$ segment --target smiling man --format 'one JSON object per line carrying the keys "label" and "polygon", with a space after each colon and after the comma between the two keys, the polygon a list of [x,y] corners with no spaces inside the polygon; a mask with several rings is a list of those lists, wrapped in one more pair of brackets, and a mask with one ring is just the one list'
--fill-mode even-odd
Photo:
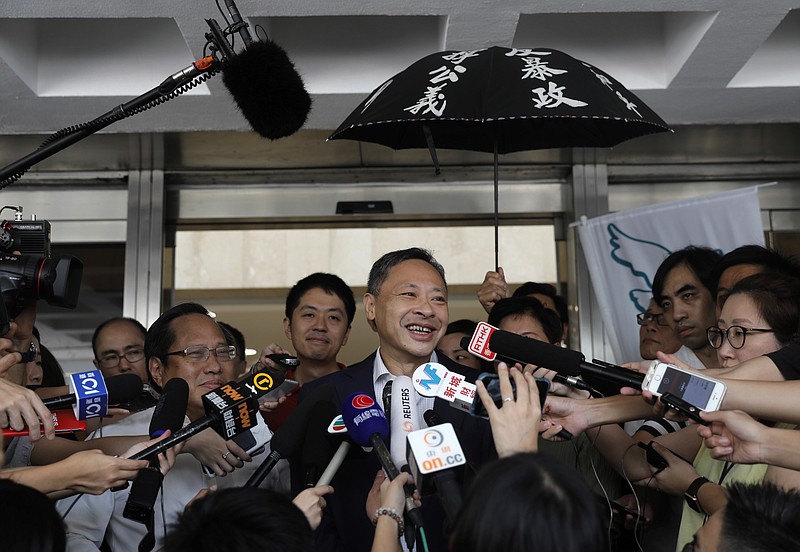
{"label": "smiling man", "polygon": [[653,295],[666,316],[673,320],[675,330],[682,346],[675,354],[681,360],[693,367],[699,369],[719,367],[716,351],[709,345],[705,329],[716,324],[716,317],[714,269],[721,258],[720,254],[709,248],[690,246],[670,254],[660,265],[653,280]]}
{"label": "smiling man", "polygon": [[[189,391],[186,415],[192,422],[204,416],[202,395],[234,379],[236,369],[234,364],[235,348],[228,345],[222,329],[200,304],[184,303],[169,309],[152,324],[146,335],[144,349],[147,365],[154,382],[161,387],[174,378],[184,379],[188,384]],[[242,460],[252,459],[232,441],[226,441],[210,428],[188,439],[182,454],[177,455],[174,466],[165,476],[153,509],[155,548],[160,550],[166,527],[175,521],[186,505],[200,490],[211,485],[241,486],[248,480],[269,451],[269,447],[246,464]],[[123,517],[123,512],[129,496],[129,488],[118,491],[61,500],[57,505],[67,528],[68,552],[98,550],[105,538],[110,548],[116,552],[136,551],[146,532],[144,524]],[[103,427],[89,438],[117,435],[147,435],[154,408],[132,414],[116,424]],[[288,467],[282,460],[261,486],[286,491],[280,486],[281,475]],[[226,474],[224,478],[215,479],[204,474],[202,464],[212,466],[211,458],[218,462],[220,474]]]}
{"label": "smiling man", "polygon": [[[299,366],[286,372],[286,377],[297,381],[302,385],[345,368],[337,359],[340,350],[347,343],[356,309],[353,291],[339,276],[326,273],[314,273],[298,281],[291,289],[287,296],[285,309],[284,328],[286,337],[291,340],[292,346],[299,361]],[[275,409],[264,413],[264,417],[272,431],[277,430],[296,407],[299,389],[287,396],[286,400]]]}
{"label": "smiling man", "polygon": [[[379,348],[363,361],[304,386],[300,400],[317,385],[327,383],[334,387],[334,404],[339,408],[346,397],[355,392],[367,393],[381,405],[385,385],[400,375],[412,376],[417,367],[434,361],[474,382],[479,372],[455,363],[435,350],[448,325],[448,292],[443,268],[428,251],[417,248],[389,252],[375,262],[370,272],[363,304],[367,320],[378,335]],[[316,551],[367,551],[371,549],[374,529],[364,512],[364,505],[380,465],[374,455],[355,454],[351,453],[331,483],[337,491],[328,497],[328,505],[317,533]],[[442,423],[452,423],[468,462],[476,468],[495,455],[488,422],[451,407],[445,400],[416,396],[419,415],[431,409],[440,417]],[[446,550],[443,510],[436,496],[422,493],[422,507],[426,535],[430,550]],[[293,481],[300,482],[302,466],[292,463]]]}

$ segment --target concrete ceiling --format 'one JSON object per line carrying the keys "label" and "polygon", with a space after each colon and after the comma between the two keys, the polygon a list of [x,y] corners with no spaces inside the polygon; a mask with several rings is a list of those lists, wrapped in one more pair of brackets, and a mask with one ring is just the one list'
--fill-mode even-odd
{"label": "concrete ceiling", "polygon": [[[238,0],[239,11],[254,26],[259,25],[289,53],[314,99],[306,129],[333,129],[380,83],[426,54],[445,49],[476,49],[492,45],[557,48],[604,69],[632,90],[671,125],[695,125],[800,122],[800,0],[552,0],[548,1],[426,0],[335,2],[315,0],[293,0],[289,2]],[[203,55],[208,17],[225,24],[213,0],[32,0],[9,2],[0,3],[0,135],[48,133],[92,119],[158,85],[164,79]],[[169,103],[109,126],[106,132],[180,132],[249,129],[219,76]]]}

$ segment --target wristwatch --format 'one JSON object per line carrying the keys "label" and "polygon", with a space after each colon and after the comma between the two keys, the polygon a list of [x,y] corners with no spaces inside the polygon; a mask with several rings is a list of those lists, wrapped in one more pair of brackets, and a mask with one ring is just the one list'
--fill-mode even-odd
{"label": "wristwatch", "polygon": [[710,482],[707,478],[700,476],[692,482],[684,493],[684,497],[687,504],[691,509],[699,513],[705,514],[704,510],[701,507],[698,497],[699,489],[705,484]]}

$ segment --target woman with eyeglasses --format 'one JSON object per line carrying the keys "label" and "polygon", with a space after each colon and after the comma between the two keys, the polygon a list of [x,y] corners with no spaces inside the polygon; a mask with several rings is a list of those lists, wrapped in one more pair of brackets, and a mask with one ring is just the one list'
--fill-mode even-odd
{"label": "woman with eyeglasses", "polygon": [[[780,349],[797,337],[800,330],[800,280],[782,275],[763,273],[747,277],[736,284],[725,301],[717,325],[707,329],[709,343],[717,352],[721,369],[730,369],[746,361]],[[763,464],[736,464],[713,459],[708,448],[700,447],[691,466],[659,446],[656,450],[668,459],[670,467],[654,474],[655,486],[665,492],[672,494],[684,493],[687,499],[684,505],[678,539],[678,548],[689,541],[710,515],[724,506],[727,501],[726,487],[734,482],[753,483],[764,481],[788,488],[800,486],[800,472]],[[795,426],[779,424],[787,428]]]}
{"label": "woman with eyeglasses", "polygon": [[[735,466],[710,459],[693,425],[675,432],[653,438],[652,446],[668,463],[668,468],[658,469],[649,464],[645,450],[637,446],[637,439],[631,437],[614,423],[586,431],[589,438],[623,477],[642,486],[685,498],[677,544],[678,551],[691,540],[695,530],[703,524],[707,514],[725,505],[726,494],[722,486],[734,481],[760,482],[768,471],[766,466]],[[800,324],[800,286],[797,279],[775,274],[757,274],[744,279],[734,287],[726,303],[717,326],[708,330],[713,345],[719,345],[721,362],[725,367],[726,377],[734,377],[735,367],[746,360],[777,350],[786,345],[798,331]],[[800,473],[770,468],[769,480],[800,487],[800,482],[792,479]],[[775,367],[775,374],[770,379],[783,379]]]}

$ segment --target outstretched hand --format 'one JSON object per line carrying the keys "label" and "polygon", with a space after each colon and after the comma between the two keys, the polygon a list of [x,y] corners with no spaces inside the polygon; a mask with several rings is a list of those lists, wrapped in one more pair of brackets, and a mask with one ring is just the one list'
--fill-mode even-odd
{"label": "outstretched hand", "polygon": [[[477,392],[488,415],[494,441],[498,456],[503,457],[519,452],[536,452],[538,448],[538,439],[541,414],[539,393],[534,377],[529,373],[523,373],[513,367],[510,371],[506,364],[501,362],[497,369],[501,394],[503,401],[502,407],[497,407],[481,381],[476,382]],[[516,387],[516,398],[514,395],[509,374],[514,380]]]}
{"label": "outstretched hand", "polygon": [[710,455],[715,459],[743,464],[768,463],[765,458],[764,448],[768,443],[770,438],[770,429],[757,421],[743,411],[725,411],[701,412],[701,417],[712,423],[708,426],[698,425],[698,434],[703,437],[705,446],[710,449]]}

